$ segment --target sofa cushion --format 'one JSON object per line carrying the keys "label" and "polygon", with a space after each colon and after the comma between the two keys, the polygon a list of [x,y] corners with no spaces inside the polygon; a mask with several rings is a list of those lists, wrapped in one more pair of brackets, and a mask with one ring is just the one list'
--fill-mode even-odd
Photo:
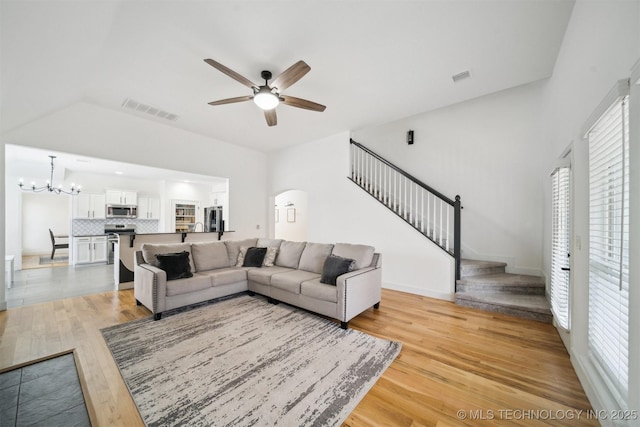
{"label": "sofa cushion", "polygon": [[210,288],[212,285],[211,278],[205,274],[195,273],[193,277],[170,281],[167,281],[166,292],[166,296],[173,296],[195,292]]}
{"label": "sofa cushion", "polygon": [[252,247],[248,249],[244,258],[243,267],[262,267],[263,261],[267,252],[267,248],[265,247],[260,248],[256,247]]}
{"label": "sofa cushion", "polygon": [[202,273],[210,277],[212,286],[216,287],[239,282],[245,281],[247,278],[247,270],[242,268],[232,267],[223,268],[209,271]]}
{"label": "sofa cushion", "polygon": [[355,261],[349,258],[345,258],[333,255],[329,255],[326,259],[324,264],[320,281],[321,283],[336,286],[336,281],[337,277],[355,269]]}
{"label": "sofa cushion", "polygon": [[193,243],[191,246],[191,250],[195,266],[198,271],[204,271],[228,267],[230,266],[229,259],[226,246],[224,242],[204,242],[200,243]]}
{"label": "sofa cushion", "polygon": [[306,242],[299,242],[283,241],[280,246],[278,254],[276,258],[275,265],[278,266],[293,268],[298,268],[298,264],[300,260],[301,255],[306,246]]}
{"label": "sofa cushion", "polygon": [[290,292],[298,294],[300,293],[300,287],[301,283],[310,280],[321,277],[319,274],[311,272],[299,270],[292,270],[292,271],[271,275],[271,286]]}
{"label": "sofa cushion", "polygon": [[159,265],[155,255],[159,254],[174,253],[185,251],[189,253],[191,271],[193,272],[197,271],[193,262],[191,255],[191,243],[158,244],[155,244],[143,243],[141,249],[145,262],[159,268]]}
{"label": "sofa cushion", "polygon": [[333,244],[307,243],[301,255],[298,267],[298,269],[321,274],[326,259],[331,253],[333,248]]}
{"label": "sofa cushion", "polygon": [[189,260],[189,253],[185,251],[176,253],[159,254],[155,256],[158,262],[158,267],[166,272],[166,281],[192,277],[194,275],[191,271]]}
{"label": "sofa cushion", "polygon": [[229,265],[232,266],[236,265],[239,251],[241,247],[256,247],[257,238],[252,238],[254,239],[249,239],[233,241],[226,241],[224,242],[226,246],[229,259]]}
{"label": "sofa cushion", "polygon": [[286,267],[274,266],[272,267],[255,268],[247,270],[247,275],[248,279],[256,283],[267,285],[271,285],[271,277],[275,274],[293,271],[292,269]]}
{"label": "sofa cushion", "polygon": [[369,267],[373,259],[375,248],[371,246],[366,245],[342,243],[336,243],[331,254],[338,256],[355,260],[355,269],[359,269]]}
{"label": "sofa cushion", "polygon": [[337,287],[327,284],[321,283],[319,279],[314,279],[312,280],[303,282],[301,285],[301,294],[313,298],[325,301],[336,303],[338,300],[338,294]]}
{"label": "sofa cushion", "polygon": [[279,248],[283,240],[281,239],[277,239],[259,238],[256,243],[256,247],[270,247]]}

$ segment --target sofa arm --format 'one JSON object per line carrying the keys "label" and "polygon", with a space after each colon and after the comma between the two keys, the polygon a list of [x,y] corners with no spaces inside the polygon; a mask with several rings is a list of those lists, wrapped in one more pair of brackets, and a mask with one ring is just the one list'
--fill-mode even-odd
{"label": "sofa arm", "polygon": [[368,267],[344,274],[338,277],[336,282],[338,294],[338,315],[342,322],[347,322],[360,313],[380,302],[381,298],[381,268]]}
{"label": "sofa arm", "polygon": [[166,272],[149,264],[140,264],[135,266],[134,271],[134,293],[135,299],[144,305],[155,314],[163,312],[166,308]]}

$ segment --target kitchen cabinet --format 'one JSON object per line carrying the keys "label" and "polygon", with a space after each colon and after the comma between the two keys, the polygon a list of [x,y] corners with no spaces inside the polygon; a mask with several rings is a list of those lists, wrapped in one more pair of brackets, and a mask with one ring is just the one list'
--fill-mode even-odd
{"label": "kitchen cabinet", "polygon": [[91,263],[106,262],[108,254],[107,249],[107,236],[86,236],[82,237],[74,237],[74,264],[84,264]]}
{"label": "kitchen cabinet", "polygon": [[74,199],[73,217],[77,219],[106,219],[105,202],[105,195],[103,194],[79,193]]}
{"label": "kitchen cabinet", "polygon": [[136,192],[116,190],[106,190],[106,203],[109,204],[132,205],[137,205],[137,194]]}
{"label": "kitchen cabinet", "polygon": [[137,219],[160,219],[160,199],[156,197],[146,196],[138,197]]}

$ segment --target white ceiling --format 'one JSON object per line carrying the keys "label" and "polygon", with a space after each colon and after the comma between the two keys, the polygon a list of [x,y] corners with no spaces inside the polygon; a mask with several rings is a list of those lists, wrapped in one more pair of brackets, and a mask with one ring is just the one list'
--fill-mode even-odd
{"label": "white ceiling", "polygon": [[[0,28],[1,88],[0,129],[3,133],[82,100],[172,125],[210,137],[267,152],[342,132],[384,123],[551,76],[574,1],[563,0],[317,1],[114,1],[0,1]],[[250,94],[250,90],[202,61],[210,57],[259,84],[261,69],[271,70],[275,76],[301,58],[311,66],[311,72],[283,93],[327,105],[326,112],[320,113],[280,105],[277,110],[279,126],[268,128],[261,111],[251,102],[214,107],[207,105],[209,101]],[[121,106],[126,97],[180,116],[172,123]],[[451,75],[470,69],[472,77],[454,84]]]}

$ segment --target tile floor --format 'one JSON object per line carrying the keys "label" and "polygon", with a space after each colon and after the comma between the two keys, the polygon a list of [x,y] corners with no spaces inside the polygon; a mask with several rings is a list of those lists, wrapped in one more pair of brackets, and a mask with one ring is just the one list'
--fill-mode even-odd
{"label": "tile floor", "polygon": [[72,297],[100,293],[116,289],[114,281],[113,272],[114,265],[99,264],[76,266],[64,266],[47,268],[27,269],[15,271],[14,281],[11,288],[6,289],[6,298],[8,308],[30,305]]}
{"label": "tile floor", "polygon": [[77,372],[73,353],[60,356],[0,374],[0,425],[5,426],[20,426],[45,425],[50,427],[57,426],[91,426]]}

